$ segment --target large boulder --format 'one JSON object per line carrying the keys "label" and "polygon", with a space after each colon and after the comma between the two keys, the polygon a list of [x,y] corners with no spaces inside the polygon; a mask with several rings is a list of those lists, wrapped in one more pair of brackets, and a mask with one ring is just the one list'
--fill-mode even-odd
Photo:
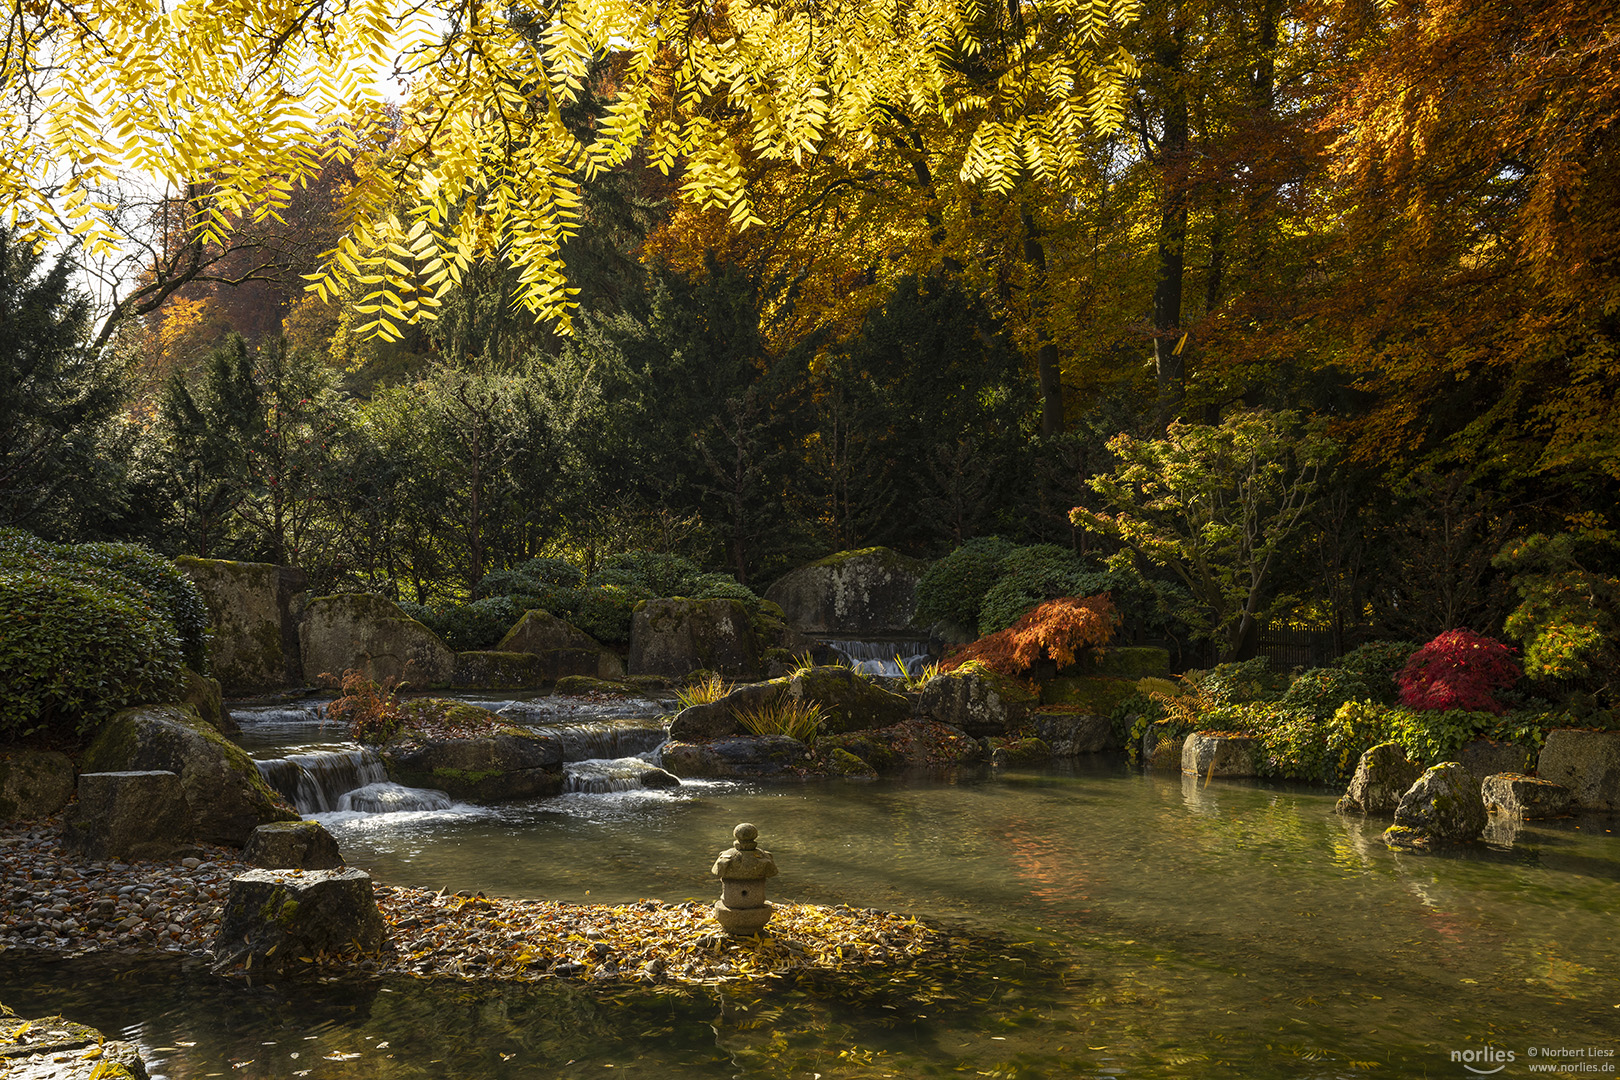
{"label": "large boulder", "polygon": [[823,736],[817,739],[817,751],[825,754],[836,748],[848,751],[869,764],[879,773],[888,773],[913,769],[970,767],[982,764],[987,759],[984,744],[959,728],[924,718],[913,718],[886,728]]}
{"label": "large boulder", "polygon": [[661,748],[661,763],[664,769],[680,778],[767,778],[799,775],[810,763],[810,754],[804,743],[783,735],[764,735],[723,738],[697,743],[670,741]]}
{"label": "large boulder", "polygon": [[821,666],[800,670],[787,680],[786,694],[789,699],[819,706],[823,714],[821,730],[830,733],[889,726],[909,719],[912,705],[906,697],[883,688],[845,666]]}
{"label": "large boulder", "polygon": [[740,714],[766,711],[776,706],[787,693],[788,679],[784,677],[765,682],[739,685],[715,701],[691,705],[681,710],[672,720],[669,727],[669,737],[676,741],[691,742],[746,734],[746,729],[739,719]]}
{"label": "large boulder", "polygon": [[169,771],[178,774],[191,809],[195,839],[241,847],[257,826],[273,821],[298,820],[298,813],[266,783],[248,755],[184,705],[157,705],[127,709],[115,714],[85,752],[80,767],[85,772]]}
{"label": "large boulder", "polygon": [[1336,806],[1336,811],[1342,813],[1373,815],[1391,815],[1422,772],[1421,768],[1407,758],[1404,748],[1399,743],[1387,742],[1372,746],[1361,755],[1345,794]]}
{"label": "large boulder", "polygon": [[240,728],[231,717],[223,702],[222,685],[219,680],[200,675],[188,668],[182,668],[182,682],[181,703],[192,706],[203,720],[227,736],[240,735]]}
{"label": "large boulder", "polygon": [[1535,750],[1517,743],[1496,741],[1482,737],[1471,740],[1460,749],[1458,760],[1468,772],[1482,782],[1489,776],[1506,773],[1519,774],[1528,773],[1535,765]]}
{"label": "large boulder", "polygon": [[240,697],[304,685],[304,675],[298,631],[308,579],[302,570],[268,564],[182,557],[174,562],[196,585],[209,612],[213,635],[210,647],[212,670],[227,697]]}
{"label": "large boulder", "polygon": [[1563,786],[1544,779],[1517,774],[1499,774],[1486,777],[1482,784],[1482,799],[1490,811],[1528,819],[1558,817],[1568,810],[1573,795]]}
{"label": "large boulder", "polygon": [[881,546],[835,554],[782,576],[767,591],[764,599],[781,606],[786,622],[801,632],[854,635],[908,633],[916,608],[916,585],[926,565]]}
{"label": "large boulder", "polygon": [[1571,791],[1574,804],[1583,809],[1612,813],[1620,812],[1620,731],[1595,731],[1572,729],[1559,729],[1549,733],[1538,760],[1537,771],[1539,777],[1565,787]]}
{"label": "large boulder", "polygon": [[305,608],[300,633],[304,671],[313,680],[334,688],[346,670],[357,669],[376,682],[403,682],[419,688],[448,684],[456,669],[457,657],[428,627],[408,617],[392,600],[365,594],[346,594],[312,599]]}
{"label": "large boulder", "polygon": [[298,869],[315,870],[334,869],[344,865],[336,840],[319,822],[314,821],[271,822],[255,829],[243,851],[242,860],[254,866],[271,869]]}
{"label": "large boulder", "polygon": [[991,765],[1001,767],[1036,767],[1050,763],[1053,756],[1050,746],[1041,739],[1032,737],[1005,739],[993,737],[987,740]]}
{"label": "large boulder", "polygon": [[556,680],[554,676],[548,677],[546,665],[540,658],[526,653],[497,651],[465,651],[457,654],[456,664],[450,679],[450,685],[458,689],[483,690],[506,690],[539,687]]}
{"label": "large boulder", "polygon": [[1425,848],[1443,845],[1468,843],[1478,839],[1484,830],[1488,817],[1480,792],[1479,782],[1458,762],[1446,762],[1428,768],[1402,797],[1395,811],[1395,823],[1383,833],[1385,841],[1392,847]]}
{"label": "large boulder", "polygon": [[610,680],[622,679],[627,674],[624,662],[592,637],[570,623],[543,610],[528,610],[497,646],[500,651],[531,654],[539,659],[542,675],[548,683],[566,676],[578,675]]}
{"label": "large boulder", "polygon": [[1039,700],[1037,695],[1020,681],[998,673],[978,663],[969,663],[955,670],[934,675],[921,689],[916,708],[919,714],[963,730],[976,737],[1003,735],[1021,725]]}
{"label": "large boulder", "polygon": [[407,710],[421,725],[413,730],[409,717],[405,731],[378,749],[391,780],[406,787],[442,790],[453,798],[482,803],[495,803],[558,794],[562,789],[563,744],[556,736],[504,722],[499,716],[472,705],[440,699],[411,702]]}
{"label": "large boulder", "polygon": [[92,859],[164,859],[189,846],[192,839],[192,812],[179,776],[175,772],[155,770],[101,773],[87,772],[79,777],[78,800],[73,804],[63,822],[63,847]]}
{"label": "large boulder", "polygon": [[14,747],[0,749],[0,822],[48,817],[61,811],[72,796],[75,786],[75,771],[72,763],[62,752]]}
{"label": "large boulder", "polygon": [[251,975],[299,972],[307,961],[330,955],[379,953],[387,943],[387,927],[376,904],[369,875],[356,869],[307,870],[252,870],[232,880],[213,949],[217,970],[243,963]]}
{"label": "large boulder", "polygon": [[699,669],[711,670],[727,678],[756,679],[763,670],[761,652],[747,608],[739,600],[690,600],[677,598],[652,600],[639,605],[632,617],[628,669],[632,675],[682,676]]}
{"label": "large boulder", "polygon": [[1206,779],[1214,777],[1241,778],[1257,776],[1256,761],[1259,749],[1259,740],[1251,736],[1225,733],[1195,732],[1185,738],[1182,749],[1181,772]]}
{"label": "large boulder", "polygon": [[136,1047],[129,1042],[109,1039],[100,1031],[59,1016],[23,1019],[0,1003],[0,1075],[15,1080],[146,1080],[148,1073]]}
{"label": "large boulder", "polygon": [[1107,715],[1063,711],[1059,712],[1035,712],[1027,723],[1037,737],[1047,744],[1053,757],[1065,758],[1120,748],[1111,720]]}

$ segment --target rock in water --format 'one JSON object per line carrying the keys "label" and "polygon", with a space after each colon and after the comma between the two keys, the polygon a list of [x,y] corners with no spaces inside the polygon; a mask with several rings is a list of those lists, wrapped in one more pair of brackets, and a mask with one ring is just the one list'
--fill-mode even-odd
{"label": "rock in water", "polygon": [[315,870],[334,869],[344,865],[335,838],[318,822],[305,820],[293,822],[275,822],[256,827],[244,849],[242,858],[253,865],[270,869],[298,869]]}
{"label": "rock in water", "polygon": [[920,714],[965,731],[975,737],[1003,735],[1019,727],[1039,702],[1039,697],[1017,680],[997,673],[980,664],[970,663],[956,670],[935,675],[922,688],[918,704]]}
{"label": "rock in water", "polygon": [[0,1075],[17,1080],[119,1080],[146,1080],[148,1073],[137,1049],[128,1042],[107,1039],[100,1031],[58,1016],[25,1020],[0,1004]]}
{"label": "rock in water", "polygon": [[1482,786],[1482,799],[1490,810],[1529,819],[1561,816],[1568,808],[1573,796],[1567,788],[1544,779],[1516,774],[1497,774],[1486,777]]}
{"label": "rock in water", "polygon": [[115,714],[86,751],[80,767],[86,772],[115,772],[161,770],[177,773],[191,807],[193,835],[196,839],[240,847],[259,824],[281,820],[298,820],[298,814],[265,782],[257,767],[244,751],[200,719],[193,708],[181,705],[157,705],[127,709]]}
{"label": "rock in water", "polygon": [[1620,811],[1620,731],[1596,731],[1561,729],[1549,732],[1540,754],[1536,771],[1541,778],[1561,785],[1571,790],[1573,802],[1583,809],[1613,813]]}
{"label": "rock in water", "polygon": [[1402,746],[1394,741],[1372,746],[1361,755],[1345,795],[1336,806],[1336,812],[1375,815],[1387,815],[1393,813],[1404,795],[1418,779],[1421,769],[1408,759]]}
{"label": "rock in water", "polygon": [[70,808],[63,825],[63,845],[94,859],[158,859],[168,857],[191,842],[193,814],[178,774],[170,771],[131,771],[81,774],[78,786],[79,801]]}
{"label": "rock in water", "polygon": [[1181,767],[1183,773],[1207,779],[1211,777],[1230,777],[1243,778],[1257,775],[1255,760],[1259,745],[1258,740],[1250,736],[1200,732],[1196,732],[1187,736],[1183,744]]}
{"label": "rock in water", "polygon": [[251,974],[278,974],[303,968],[303,959],[316,959],[325,954],[376,953],[387,945],[387,929],[373,895],[370,876],[357,869],[313,870],[254,870],[233,879],[214,948],[216,971],[242,963]]}
{"label": "rock in water", "polygon": [[1434,766],[1425,771],[1402,797],[1395,811],[1395,823],[1383,835],[1390,846],[1422,848],[1446,844],[1460,844],[1475,841],[1485,829],[1487,816],[1477,780],[1459,762],[1446,762]]}
{"label": "rock in water", "polygon": [[408,617],[396,604],[382,597],[359,594],[346,594],[316,598],[306,606],[300,628],[302,664],[308,678],[335,685],[347,669],[358,669],[377,682],[402,681],[420,687],[447,684],[455,670],[458,657],[428,627]]}

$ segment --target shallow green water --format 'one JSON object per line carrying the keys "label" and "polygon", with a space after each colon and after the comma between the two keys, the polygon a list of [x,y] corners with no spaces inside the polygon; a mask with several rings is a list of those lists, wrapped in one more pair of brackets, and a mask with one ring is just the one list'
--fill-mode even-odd
{"label": "shallow green water", "polygon": [[[169,1077],[228,1076],[605,1076],[609,1067],[649,1076],[836,1077],[954,1075],[1185,1077],[1470,1076],[1450,1054],[1493,1046],[1516,1055],[1498,1076],[1531,1076],[1528,1048],[1620,1051],[1620,839],[1615,822],[1589,819],[1526,828],[1458,857],[1392,853],[1379,840],[1380,823],[1335,817],[1329,793],[1154,776],[1103,763],[1068,773],[1007,773],[979,779],[774,787],[691,785],[677,795],[571,796],[493,812],[330,820],[349,860],[387,882],[581,901],[710,898],[709,864],[738,821],[754,821],[781,869],[773,898],[914,911],[985,938],[976,961],[939,977],[926,1003],[885,984],[656,993],[556,985],[497,989],[401,982],[289,992],[248,989],[167,968],[122,978],[0,955],[0,999],[20,1010],[65,1008],[78,1019],[132,1032]],[[1579,1059],[1612,1076],[1617,1057]]]}

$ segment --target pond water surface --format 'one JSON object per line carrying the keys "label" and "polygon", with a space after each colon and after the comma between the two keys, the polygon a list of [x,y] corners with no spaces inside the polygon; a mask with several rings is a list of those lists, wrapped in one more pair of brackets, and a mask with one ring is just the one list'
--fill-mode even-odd
{"label": "pond water surface", "polygon": [[710,899],[717,893],[707,869],[738,821],[756,822],[782,873],[771,882],[773,900],[906,910],[962,931],[977,958],[920,985],[889,984],[881,977],[839,985],[610,989],[555,982],[510,987],[400,981],[252,988],[174,966],[0,955],[0,998],[23,1014],[60,1011],[144,1046],[154,1073],[174,1077],[577,1077],[605,1075],[820,1078],[895,1076],[1150,1077],[1228,1076],[1264,1078],[1529,1076],[1543,1063],[1590,1066],[1563,1075],[1614,1076],[1620,1044],[1620,846],[1614,820],[1579,819],[1492,830],[1487,842],[1456,856],[1397,854],[1380,843],[1381,822],[1335,816],[1333,792],[1143,774],[1111,759],[1063,770],[783,786],[708,781],[666,791],[574,794],[491,810],[465,807],[415,814],[323,814],[350,862],[388,883],[584,902]]}

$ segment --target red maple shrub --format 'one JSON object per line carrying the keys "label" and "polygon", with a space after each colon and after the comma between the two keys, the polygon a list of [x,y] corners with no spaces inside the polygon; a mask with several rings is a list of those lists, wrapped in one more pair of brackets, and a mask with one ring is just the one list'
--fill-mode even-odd
{"label": "red maple shrub", "polygon": [[1015,677],[1026,672],[1041,658],[1050,658],[1060,668],[1073,664],[1077,650],[1107,644],[1121,620],[1108,593],[1087,597],[1064,597],[1044,602],[1025,615],[1012,626],[966,645],[942,661],[941,670],[950,671],[976,660],[997,673]]}
{"label": "red maple shrub", "polygon": [[1456,629],[1441,634],[1413,654],[1396,677],[1402,705],[1412,709],[1440,711],[1457,709],[1501,714],[1507,710],[1493,695],[1495,691],[1511,687],[1522,675],[1511,648],[1496,640],[1465,629]]}

